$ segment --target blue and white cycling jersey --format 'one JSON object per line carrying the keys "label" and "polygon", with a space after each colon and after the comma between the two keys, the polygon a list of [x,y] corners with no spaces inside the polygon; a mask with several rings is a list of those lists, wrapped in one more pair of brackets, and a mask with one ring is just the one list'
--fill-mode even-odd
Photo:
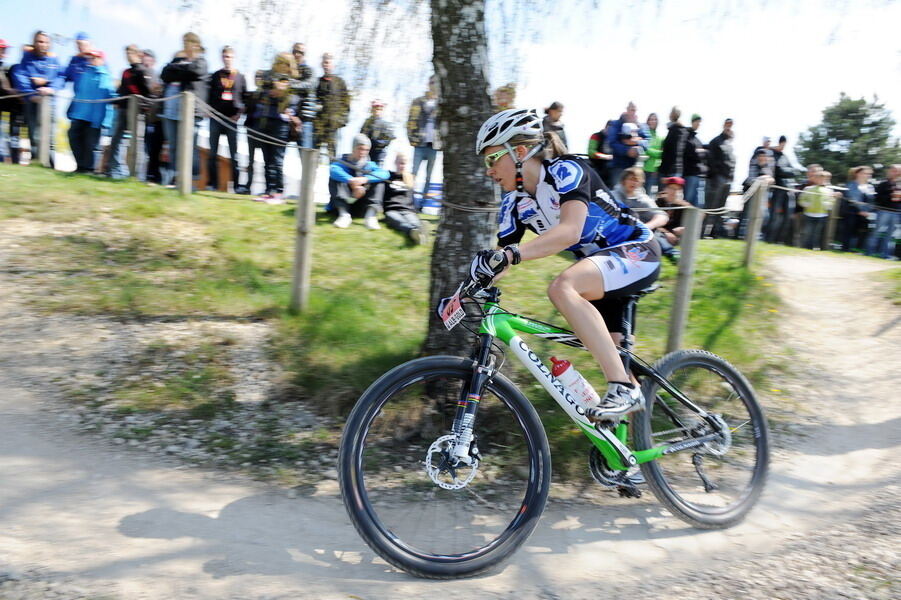
{"label": "blue and white cycling jersey", "polygon": [[579,242],[567,249],[581,258],[620,244],[645,242],[652,239],[652,233],[634,214],[628,207],[616,201],[599,176],[586,160],[572,156],[565,156],[550,160],[544,160],[534,196],[509,192],[503,197],[498,218],[498,238],[500,247],[520,241],[527,228],[541,235],[560,222],[560,206],[566,201],[578,201],[586,204],[588,212]]}

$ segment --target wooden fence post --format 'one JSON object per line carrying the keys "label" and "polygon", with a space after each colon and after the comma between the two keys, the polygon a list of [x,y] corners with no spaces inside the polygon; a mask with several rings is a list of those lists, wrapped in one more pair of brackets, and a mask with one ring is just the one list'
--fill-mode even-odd
{"label": "wooden fence post", "polygon": [[[53,96],[43,96],[40,101],[39,112],[40,134],[38,148],[38,153],[42,166],[47,167],[52,167],[51,146]],[[34,148],[31,153],[34,154]]]}
{"label": "wooden fence post", "polygon": [[757,179],[759,187],[750,201],[752,203],[749,217],[745,233],[745,239],[746,243],[745,254],[743,265],[749,268],[753,262],[755,249],[760,231],[762,218],[762,211],[767,199],[768,185],[765,175]]}
{"label": "wooden fence post", "polygon": [[131,177],[137,177],[138,135],[138,100],[137,96],[132,95],[128,97],[127,106],[127,128],[131,136],[126,157],[127,166]]}
{"label": "wooden fence post", "polygon": [[296,238],[292,288],[289,310],[293,313],[301,312],[307,308],[309,300],[309,293],[312,262],[312,239],[315,222],[314,186],[318,161],[318,149],[302,148],[301,152],[302,169],[300,197],[296,209]]}
{"label": "wooden fence post", "polygon": [[671,314],[666,352],[671,352],[680,348],[689,310],[695,267],[696,249],[700,236],[705,213],[699,209],[686,209],[683,217],[684,229],[680,244],[681,250],[678,267],[678,273]]}
{"label": "wooden fence post", "polygon": [[821,249],[826,250],[831,249],[831,245],[834,238],[838,222],[840,220],[841,206],[843,199],[841,198],[836,198],[831,211],[830,214],[825,233],[825,237],[822,243]]}
{"label": "wooden fence post", "polygon": [[193,183],[193,138],[195,114],[195,97],[192,91],[181,92],[179,121],[177,139],[177,187],[179,194],[185,196],[191,194]]}

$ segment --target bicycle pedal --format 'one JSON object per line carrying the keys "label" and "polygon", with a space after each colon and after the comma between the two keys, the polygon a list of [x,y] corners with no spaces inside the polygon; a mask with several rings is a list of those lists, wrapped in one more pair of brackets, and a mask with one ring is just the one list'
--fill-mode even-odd
{"label": "bicycle pedal", "polygon": [[613,429],[619,424],[619,420],[615,419],[605,419],[593,422],[596,429]]}

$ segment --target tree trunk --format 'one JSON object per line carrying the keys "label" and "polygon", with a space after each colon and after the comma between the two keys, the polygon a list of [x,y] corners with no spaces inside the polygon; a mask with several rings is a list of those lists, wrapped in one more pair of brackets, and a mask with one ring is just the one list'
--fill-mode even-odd
{"label": "tree trunk", "polygon": [[470,261],[478,250],[493,247],[496,228],[494,192],[490,180],[485,175],[481,157],[475,155],[475,140],[478,129],[491,112],[487,74],[487,42],[484,23],[484,0],[431,0],[431,18],[434,68],[440,83],[440,128],[443,147],[444,198],[447,202],[442,208],[432,256],[428,334],[423,349],[424,354],[445,354],[468,355],[471,347],[471,335],[461,326],[448,333],[433,309],[441,298],[451,295],[467,273]]}

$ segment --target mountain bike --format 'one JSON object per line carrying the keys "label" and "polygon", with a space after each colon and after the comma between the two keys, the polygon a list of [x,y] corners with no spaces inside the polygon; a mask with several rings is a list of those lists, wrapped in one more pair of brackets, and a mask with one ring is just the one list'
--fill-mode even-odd
{"label": "mountain bike", "polygon": [[620,352],[626,368],[640,383],[646,406],[617,423],[591,423],[584,410],[519,334],[528,334],[576,348],[584,348],[572,331],[506,311],[500,305],[500,289],[469,282],[460,286],[452,298],[443,300],[442,318],[449,329],[461,323],[476,335],[471,357],[431,356],[408,361],[384,374],[363,393],[346,421],[339,454],[339,479],[344,502],[354,526],[371,548],[389,563],[415,576],[445,579],[475,575],[502,562],[524,543],[536,526],[547,501],[551,477],[551,458],[546,434],[535,408],[513,382],[499,371],[508,348],[590,440],[589,470],[598,483],[632,497],[641,496],[642,476],[655,496],[670,512],[698,529],[721,529],[740,522],[756,502],[764,487],[768,466],[768,433],[765,417],[746,378],[724,359],[701,350],[680,350],[666,355],[652,366],[631,352],[637,300],[656,286],[626,298]]}

